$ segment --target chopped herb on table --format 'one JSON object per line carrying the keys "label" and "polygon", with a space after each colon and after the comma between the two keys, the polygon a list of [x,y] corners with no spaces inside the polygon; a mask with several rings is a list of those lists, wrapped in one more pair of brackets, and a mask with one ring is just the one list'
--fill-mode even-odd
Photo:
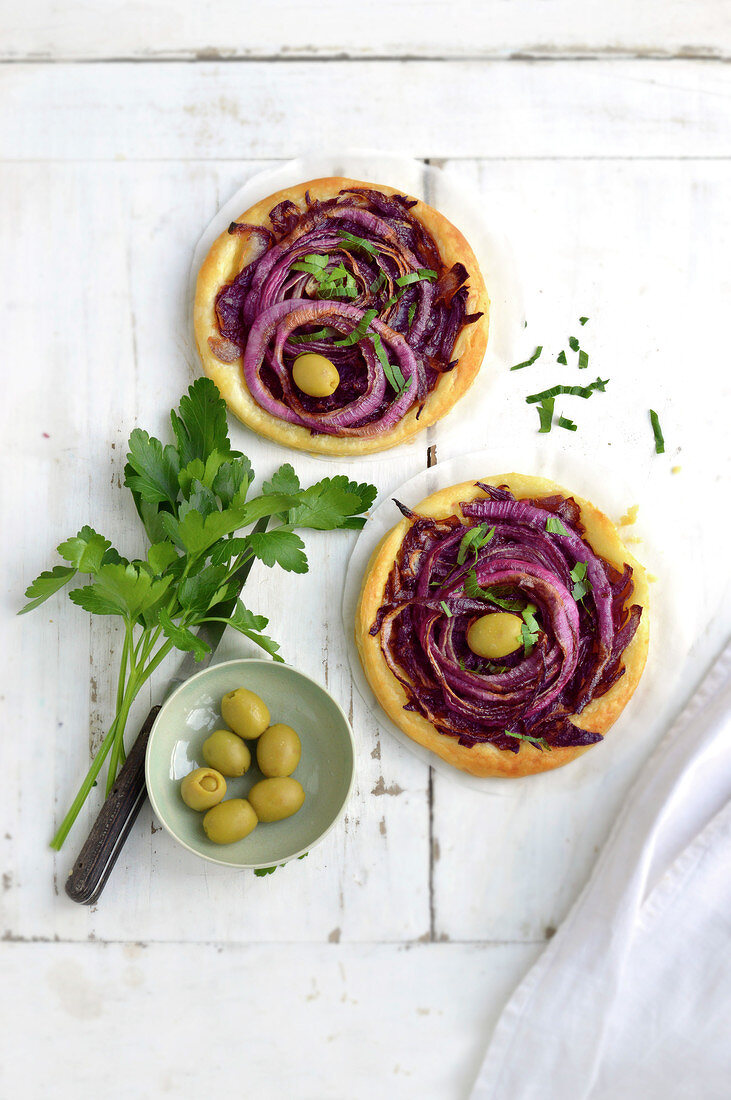
{"label": "chopped herb on table", "polygon": [[[175,443],[165,445],[140,428],[131,432],[125,477],[150,544],[145,559],[124,559],[105,537],[87,525],[57,548],[64,562],[41,574],[26,590],[27,603],[20,613],[34,609],[71,581],[85,575],[89,581],[68,593],[71,601],[92,614],[120,616],[124,629],[116,702],[116,714],[73,803],[51,843],[60,849],[108,756],[107,794],[125,757],[124,734],[130,708],[141,688],[168,654],[177,648],[201,660],[210,649],[193,631],[204,622],[225,622],[278,660],[279,644],[263,633],[269,620],[250,611],[240,599],[224,618],[219,607],[238,597],[244,568],[255,559],[299,574],[309,570],[304,545],[294,528],[327,530],[360,528],[377,492],[373,485],[352,483],[345,475],[326,478],[304,489],[291,465],[283,464],[255,497],[248,494],[255,475],[247,456],[232,449],[228,434],[225,403],[211,380],[199,378],[181,399],[179,410],[170,412]],[[254,525],[247,535],[236,533]]]}
{"label": "chopped herb on table", "polygon": [[531,365],[537,361],[541,354],[544,346],[538,346],[532,356],[528,359],[511,367],[510,370],[513,371],[521,369]]}
{"label": "chopped herb on table", "polygon": [[650,419],[653,431],[655,444],[655,450],[657,454],[661,454],[665,452],[665,446],[663,434],[660,426],[658,414],[655,410],[649,410]]}

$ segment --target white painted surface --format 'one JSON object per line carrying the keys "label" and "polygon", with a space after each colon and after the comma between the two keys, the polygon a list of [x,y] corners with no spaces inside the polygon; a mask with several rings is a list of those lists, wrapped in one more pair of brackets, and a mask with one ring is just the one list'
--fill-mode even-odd
{"label": "white painted surface", "polygon": [[119,0],[85,0],[70,7],[61,0],[38,0],[30,5],[15,5],[7,13],[0,57],[169,59],[173,58],[328,57],[436,56],[441,57],[533,55],[541,57],[634,54],[661,56],[727,56],[731,48],[731,23],[725,0],[615,0],[610,5],[597,0],[375,0],[343,6],[339,0],[320,0],[306,6],[296,0],[270,0],[262,8],[250,1],[219,0],[214,5],[163,0],[132,4]]}
{"label": "white painted surface", "polygon": [[[144,810],[100,905],[88,911],[66,901],[61,886],[94,810],[90,808],[57,859],[45,847],[110,717],[118,635],[59,597],[22,621],[13,618],[24,586],[52,561],[54,545],[88,520],[130,552],[136,550],[133,508],[119,484],[127,435],[136,422],[158,433],[194,370],[186,358],[183,291],[191,248],[212,214],[262,162],[284,158],[344,133],[359,143],[442,160],[478,189],[486,211],[512,239],[526,301],[525,349],[566,338],[580,313],[593,318],[585,331],[593,365],[615,381],[600,401],[581,403],[576,436],[554,431],[539,446],[574,463],[610,465],[619,450],[646,495],[678,482],[674,522],[687,522],[687,487],[718,495],[726,432],[721,402],[731,239],[729,75],[714,62],[454,62],[7,65],[2,68],[0,248],[4,319],[2,531],[5,574],[2,759],[7,796],[2,802],[4,974],[13,993],[3,1001],[4,1095],[193,1097],[203,1085],[247,1087],[262,1097],[463,1096],[501,1004],[577,894],[625,790],[670,714],[698,680],[724,634],[719,544],[710,508],[698,550],[693,617],[681,620],[691,656],[642,735],[599,788],[558,798],[487,799],[435,775],[378,729],[350,682],[338,602],[352,535],[308,536],[313,571],[304,578],[256,568],[246,589],[250,604],[268,616],[290,662],[324,681],[353,716],[360,772],[346,825],[303,861],[262,879],[204,866],[176,849]],[[485,445],[536,449],[535,412],[523,403],[529,380],[506,371],[485,382],[492,415],[468,417],[463,435],[438,426],[407,466],[378,458],[359,468],[385,495],[424,465],[429,442],[442,460]],[[98,3],[65,12],[38,4],[15,16],[9,51],[71,55],[117,56],[142,51],[142,30],[117,38]],[[642,4],[616,35],[663,51],[702,41],[721,20],[717,3],[702,3],[691,20],[666,19],[668,30],[652,38]],[[186,51],[197,34],[192,17],[163,24],[157,7],[144,32],[152,50]],[[405,6],[394,5],[393,39],[380,52],[428,53],[428,18],[398,30]],[[235,437],[263,477],[288,456],[233,425]],[[642,410],[658,399],[669,455],[656,459]],[[205,1077],[205,1038],[211,1003],[224,1035]],[[251,49],[270,53],[274,18],[252,28]],[[323,462],[296,457],[302,479],[323,477]],[[223,656],[248,652],[238,639],[225,639]],[[451,53],[459,38],[450,27],[440,52]],[[555,381],[544,360],[532,377]],[[288,1046],[275,1042],[284,1019]],[[89,35],[72,33],[82,17]]]}

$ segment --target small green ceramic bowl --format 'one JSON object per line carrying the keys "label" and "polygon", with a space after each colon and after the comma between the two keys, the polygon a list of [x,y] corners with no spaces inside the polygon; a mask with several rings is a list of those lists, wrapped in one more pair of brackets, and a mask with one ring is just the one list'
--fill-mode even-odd
{"label": "small green ceramic bowl", "polygon": [[[152,728],[146,755],[146,784],[153,810],[164,828],[184,847],[207,860],[228,866],[255,869],[282,863],[308,852],[327,834],[343,814],[354,778],[354,741],[345,713],[324,688],[292,667],[266,659],[237,659],[209,667],[187,680],[165,702]],[[307,793],[302,810],[281,822],[259,824],[246,839],[229,845],[217,845],[208,840],[202,825],[203,815],[188,808],[180,797],[180,781],[187,773],[204,764],[200,748],[212,730],[227,727],[221,718],[220,701],[225,693],[243,686],[259,694],[269,707],[272,722],[287,723],[299,733],[303,754],[294,775]],[[256,766],[255,742],[248,742],[252,752],[252,766],[244,777],[227,779],[227,797],[245,797],[252,785],[263,777]]]}

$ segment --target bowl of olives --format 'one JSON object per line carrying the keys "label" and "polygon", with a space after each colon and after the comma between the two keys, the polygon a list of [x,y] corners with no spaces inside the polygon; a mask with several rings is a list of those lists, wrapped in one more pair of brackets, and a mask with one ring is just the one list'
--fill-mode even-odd
{"label": "bowl of olives", "polygon": [[269,867],[304,855],[327,834],[343,814],[354,776],[354,741],[345,713],[321,685],[289,666],[264,659],[241,659],[216,664],[194,675],[173,692],[160,710],[150,735],[146,760],[146,784],[153,810],[163,827],[184,847],[207,860],[229,866],[256,869]]}

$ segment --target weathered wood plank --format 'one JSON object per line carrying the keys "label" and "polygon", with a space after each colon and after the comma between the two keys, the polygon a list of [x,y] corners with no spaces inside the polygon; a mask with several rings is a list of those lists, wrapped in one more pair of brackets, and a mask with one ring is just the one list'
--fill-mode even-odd
{"label": "weathered wood plank", "polygon": [[727,65],[705,62],[488,62],[332,62],[326,64],[255,62],[245,64],[93,65],[12,65],[0,70],[0,84],[6,108],[0,120],[0,147],[8,160],[266,159],[287,157],[348,144],[423,157],[497,158],[720,157],[731,155],[729,116],[731,71]]}
{"label": "weathered wood plank", "polygon": [[724,0],[667,0],[660,8],[655,0],[616,0],[612,5],[588,4],[579,0],[511,0],[510,4],[501,0],[374,0],[366,5],[351,5],[344,20],[341,0],[320,0],[304,9],[296,0],[271,0],[267,5],[221,0],[211,7],[186,3],[171,17],[171,9],[160,0],[145,5],[144,12],[119,1],[78,3],[70,7],[57,0],[38,0],[30,6],[17,5],[6,14],[1,57],[50,59],[159,58],[347,57],[414,56],[465,57],[555,56],[636,55],[728,56],[731,51],[731,28]]}
{"label": "weathered wood plank", "polygon": [[[672,162],[535,163],[446,166],[470,179],[512,242],[522,282],[528,329],[513,331],[512,349],[501,346],[477,384],[479,397],[434,430],[440,463],[473,448],[490,450],[492,474],[515,469],[550,476],[593,500],[617,522],[632,504],[641,503],[637,525],[624,533],[645,539],[631,547],[654,575],[650,659],[643,684],[607,742],[567,769],[483,794],[464,789],[440,774],[434,777],[433,835],[437,846],[434,875],[435,936],[462,939],[537,938],[561,921],[587,875],[631,781],[725,639],[730,594],[718,580],[728,573],[718,494],[730,471],[725,418],[730,387],[717,350],[725,345],[726,304],[731,288],[727,259],[731,241],[731,222],[727,202],[731,168],[728,164]],[[557,400],[557,410],[577,421],[578,431],[539,435],[535,406],[525,404],[524,396],[556,383],[598,376],[611,379],[606,392],[587,401],[572,397]],[[668,453],[655,455],[648,408],[659,410]],[[579,371],[567,340],[573,333],[590,354],[589,369]],[[528,357],[539,344],[545,348],[535,366],[511,373],[509,366]],[[566,349],[569,366],[555,363],[560,349]]]}
{"label": "weathered wood plank", "polygon": [[[286,1096],[296,1100],[368,1100],[379,1092],[393,1100],[453,1100],[467,1095],[501,1006],[540,950],[538,945],[306,946],[82,944],[0,944],[3,972],[14,996],[3,1000],[2,1028],[8,1044],[2,1067],[5,1095],[127,1098],[175,1093],[183,1098],[240,1091],[243,1079],[249,1094],[269,1100]],[[22,1034],[17,1021],[34,1021]]]}
{"label": "weathered wood plank", "polygon": [[[423,765],[391,743],[379,744],[376,726],[353,691],[342,639],[340,596],[345,567],[356,533],[307,534],[312,570],[306,577],[255,568],[246,587],[247,604],[266,615],[288,661],[327,685],[352,717],[358,744],[359,777],[346,822],[309,859],[265,879],[205,866],[175,846],[166,833],[152,829],[149,810],[142,814],[96,914],[54,896],[52,882],[60,892],[102,789],[97,791],[60,856],[54,859],[46,846],[87,767],[89,742],[97,743],[111,718],[120,640],[113,620],[99,620],[90,628],[88,617],[60,596],[26,619],[12,617],[27,583],[52,561],[54,546],[89,520],[130,555],[140,551],[137,520],[127,491],[120,488],[127,435],[135,423],[165,433],[168,408],[175,404],[195,368],[187,346],[186,278],[194,243],[220,204],[255,170],[251,166],[147,165],[117,164],[4,166],[1,261],[11,294],[5,349],[11,363],[34,363],[34,369],[8,372],[5,437],[11,454],[23,457],[23,479],[3,479],[7,584],[8,688],[4,705],[8,730],[23,716],[23,737],[12,741],[12,798],[3,804],[9,849],[5,928],[11,935],[122,938],[177,938],[235,940],[417,939],[429,931],[427,774]],[[232,433],[262,478],[291,459],[305,484],[332,472],[332,464],[284,451],[232,423]],[[351,466],[353,476],[366,477],[388,490],[404,475],[386,457]],[[220,651],[228,657],[255,652],[236,635]],[[139,722],[151,704],[147,691],[134,712]],[[423,458],[418,450],[410,461],[415,472]],[[298,906],[286,901],[296,887]],[[38,283],[41,254],[43,288]]]}

